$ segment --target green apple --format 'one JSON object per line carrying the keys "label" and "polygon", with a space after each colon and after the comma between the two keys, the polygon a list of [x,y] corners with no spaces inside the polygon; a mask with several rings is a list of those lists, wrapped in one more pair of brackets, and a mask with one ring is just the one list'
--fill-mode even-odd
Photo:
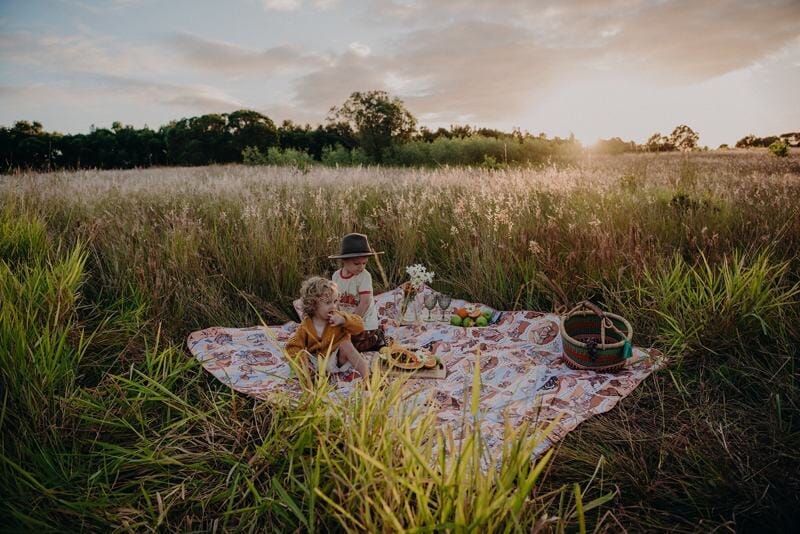
{"label": "green apple", "polygon": [[472,318],[468,317],[462,320],[462,326],[467,327],[472,327],[475,323],[475,322]]}
{"label": "green apple", "polygon": [[482,327],[484,327],[488,325],[488,321],[486,317],[482,315],[483,316],[481,316],[475,320],[475,326]]}
{"label": "green apple", "polygon": [[454,326],[461,326],[462,324],[462,320],[460,316],[456,315],[452,315],[450,320],[450,324]]}

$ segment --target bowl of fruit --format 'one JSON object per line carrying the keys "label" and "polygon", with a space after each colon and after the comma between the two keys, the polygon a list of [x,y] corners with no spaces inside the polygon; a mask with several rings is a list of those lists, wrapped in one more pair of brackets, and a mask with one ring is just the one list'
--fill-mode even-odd
{"label": "bowl of fruit", "polygon": [[450,319],[450,324],[454,326],[471,327],[484,327],[489,325],[492,319],[494,312],[490,309],[482,309],[475,307],[470,308],[466,307],[461,307],[456,309]]}

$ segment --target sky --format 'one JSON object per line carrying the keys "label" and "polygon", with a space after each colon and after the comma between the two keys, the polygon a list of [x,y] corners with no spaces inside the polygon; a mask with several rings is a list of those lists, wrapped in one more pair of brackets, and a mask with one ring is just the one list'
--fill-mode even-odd
{"label": "sky", "polygon": [[641,143],[654,133],[669,134],[676,125],[687,124],[700,134],[700,145],[731,144],[748,134],[763,136],[800,130],[800,0],[494,0],[233,0],[212,2],[197,0],[0,0],[0,125],[9,126],[18,120],[38,120],[47,130],[68,133],[88,132],[91,126],[109,127],[113,121],[154,128],[183,117],[253,108],[280,123],[285,119],[314,125],[324,122],[331,107],[341,105],[352,92],[380,89],[400,98],[422,126],[433,128],[462,124],[567,137],[572,133],[585,144],[616,136]]}

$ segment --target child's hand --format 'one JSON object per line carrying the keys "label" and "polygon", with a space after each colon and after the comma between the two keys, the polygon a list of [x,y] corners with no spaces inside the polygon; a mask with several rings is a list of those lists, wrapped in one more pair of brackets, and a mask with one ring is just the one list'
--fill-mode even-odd
{"label": "child's hand", "polygon": [[345,319],[338,311],[332,311],[329,317],[329,323],[333,326],[340,326],[345,324]]}

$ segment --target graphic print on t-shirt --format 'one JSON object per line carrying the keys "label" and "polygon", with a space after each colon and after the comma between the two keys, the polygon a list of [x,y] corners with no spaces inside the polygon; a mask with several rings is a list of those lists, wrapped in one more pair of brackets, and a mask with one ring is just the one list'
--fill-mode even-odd
{"label": "graphic print on t-shirt", "polygon": [[[357,275],[348,276],[343,276],[341,270],[337,270],[332,276],[332,280],[336,283],[339,290],[339,306],[343,311],[353,313],[361,301],[362,297],[373,294],[372,279],[369,272],[365,270]],[[373,300],[370,306],[364,314],[363,318],[365,325],[365,330],[373,330],[378,328],[378,322],[377,311]]]}

